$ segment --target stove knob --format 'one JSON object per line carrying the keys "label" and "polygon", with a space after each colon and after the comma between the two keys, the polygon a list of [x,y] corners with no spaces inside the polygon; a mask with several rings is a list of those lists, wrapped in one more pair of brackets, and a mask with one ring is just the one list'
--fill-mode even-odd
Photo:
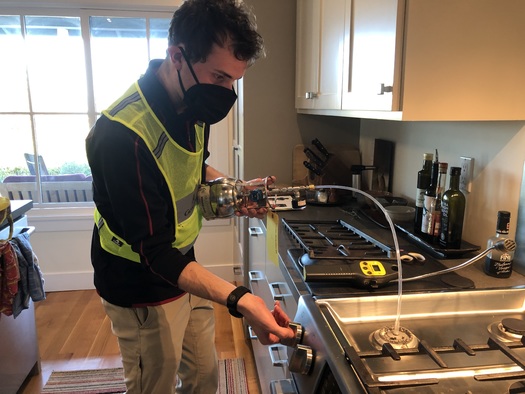
{"label": "stove knob", "polygon": [[291,372],[298,373],[303,375],[307,375],[310,371],[312,365],[313,359],[313,353],[312,349],[308,346],[299,344],[295,348],[293,352],[288,361],[288,367]]}
{"label": "stove knob", "polygon": [[281,344],[282,344],[288,347],[294,347],[302,341],[303,333],[304,331],[302,325],[299,323],[294,322],[290,322],[289,327],[294,331],[295,335],[294,337],[288,339],[282,340],[281,339]]}

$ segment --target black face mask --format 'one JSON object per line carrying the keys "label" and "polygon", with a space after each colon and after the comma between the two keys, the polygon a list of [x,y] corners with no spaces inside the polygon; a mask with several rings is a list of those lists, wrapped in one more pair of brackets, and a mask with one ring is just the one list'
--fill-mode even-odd
{"label": "black face mask", "polygon": [[221,86],[210,84],[201,84],[198,80],[196,75],[182,47],[180,47],[181,52],[184,57],[195,80],[196,84],[192,86],[187,90],[184,88],[179,70],[178,73],[179,82],[184,95],[183,99],[187,107],[186,112],[197,119],[211,125],[217,123],[226,117],[237,99],[237,95],[233,89],[228,89]]}

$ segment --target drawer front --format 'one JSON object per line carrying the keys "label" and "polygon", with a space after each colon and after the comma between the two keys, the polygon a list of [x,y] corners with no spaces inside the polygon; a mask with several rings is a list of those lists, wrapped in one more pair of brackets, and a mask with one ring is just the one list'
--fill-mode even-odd
{"label": "drawer front", "polygon": [[288,373],[287,356],[287,348],[282,345],[262,345],[251,330],[251,327],[248,327],[252,348],[257,369],[258,377],[262,394],[269,394],[271,391],[271,381],[278,381],[291,378],[289,371]]}

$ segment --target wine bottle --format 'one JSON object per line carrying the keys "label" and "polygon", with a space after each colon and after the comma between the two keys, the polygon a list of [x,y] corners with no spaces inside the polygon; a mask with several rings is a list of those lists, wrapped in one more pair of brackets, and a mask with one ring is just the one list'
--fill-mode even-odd
{"label": "wine bottle", "polygon": [[430,241],[432,244],[439,243],[439,239],[441,228],[441,218],[442,214],[441,209],[442,197],[444,193],[446,184],[446,178],[448,166],[448,163],[440,162],[439,165],[438,177],[436,189],[436,194],[435,198],[431,201],[431,221],[429,229]]}
{"label": "wine bottle", "polygon": [[437,180],[439,171],[439,165],[438,152],[436,148],[434,159],[432,166],[431,179],[429,187],[425,190],[424,197],[423,212],[420,237],[426,241],[431,241],[431,233],[429,233],[431,224],[431,205],[436,195]]}
{"label": "wine bottle", "polygon": [[421,234],[421,229],[423,214],[424,200],[424,196],[426,189],[430,186],[431,178],[431,174],[433,155],[432,153],[423,153],[423,164],[422,169],[418,171],[417,178],[417,184],[415,204],[414,231],[415,234]]}
{"label": "wine bottle", "polygon": [[443,195],[441,206],[442,217],[441,220],[441,232],[439,242],[442,246],[448,249],[459,249],[461,245],[466,200],[464,194],[460,191],[459,186],[461,171],[461,167],[451,167],[450,172],[450,179],[449,188]]}
{"label": "wine bottle", "polygon": [[[493,249],[487,254],[485,262],[484,271],[487,275],[499,278],[506,278],[510,277],[512,270],[514,251],[504,252]],[[487,244],[487,248],[491,247],[497,242],[506,239],[509,232],[510,218],[510,212],[506,211],[498,211],[497,223],[495,236],[488,239]]]}

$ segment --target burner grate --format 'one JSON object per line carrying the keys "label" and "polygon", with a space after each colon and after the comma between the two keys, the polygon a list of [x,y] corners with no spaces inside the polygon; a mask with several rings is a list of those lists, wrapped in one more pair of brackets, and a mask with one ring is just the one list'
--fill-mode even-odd
{"label": "burner grate", "polygon": [[308,254],[310,258],[323,259],[336,259],[340,258],[360,260],[373,258],[380,259],[391,259],[394,251],[388,246],[378,241],[342,220],[330,221],[316,221],[312,222],[301,220],[292,220],[282,219],[285,228],[301,246],[304,252]]}
{"label": "burner grate", "polygon": [[[486,382],[509,384],[517,379],[521,380],[525,379],[525,336],[521,336],[518,340],[512,341],[502,340],[489,332],[486,344],[468,344],[461,338],[455,338],[450,346],[434,346],[424,339],[419,339],[413,346],[405,347],[395,347],[386,340],[380,348],[369,350],[360,350],[353,344],[348,342],[343,333],[339,330],[336,322],[331,313],[323,313],[344,351],[346,358],[356,372],[360,379],[368,389],[377,389],[388,390],[430,385],[437,385],[441,388],[441,383],[453,379],[473,380],[479,383]],[[322,311],[326,306],[320,305]],[[376,334],[372,333],[371,338]]]}

